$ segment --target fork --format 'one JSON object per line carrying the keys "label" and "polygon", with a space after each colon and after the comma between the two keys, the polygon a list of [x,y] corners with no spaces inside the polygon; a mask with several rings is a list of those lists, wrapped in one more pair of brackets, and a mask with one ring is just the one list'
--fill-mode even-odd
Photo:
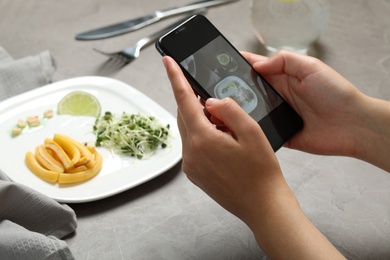
{"label": "fork", "polygon": [[[150,35],[143,38],[138,41],[132,46],[123,50],[116,52],[111,53],[99,50],[95,48],[93,49],[97,52],[107,56],[113,61],[119,64],[116,65],[124,66],[131,62],[139,57],[142,48],[149,45],[157,40],[161,36],[168,32],[181,23],[190,17],[186,17],[185,19],[181,20],[170,25]],[[196,13],[204,12],[204,10],[200,8]]]}
{"label": "fork", "polygon": [[[156,40],[159,36],[164,34],[165,32],[169,32],[167,28],[160,31],[154,33],[141,39],[138,41],[132,46],[123,50],[116,52],[111,52],[113,53],[103,51],[95,48],[93,49],[97,52],[107,56],[112,60],[124,65],[126,65],[139,57],[141,49],[146,46],[149,45]],[[171,27],[168,28],[171,29]]]}

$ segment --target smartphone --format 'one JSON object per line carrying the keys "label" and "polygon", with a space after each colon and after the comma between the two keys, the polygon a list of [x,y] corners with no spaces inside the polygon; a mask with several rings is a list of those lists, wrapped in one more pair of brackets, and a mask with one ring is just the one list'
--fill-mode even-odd
{"label": "smartphone", "polygon": [[254,70],[244,58],[208,19],[202,15],[194,15],[161,37],[156,42],[156,48],[160,54],[170,56],[178,63],[187,79],[196,93],[204,100],[212,97],[221,99],[229,97],[236,101],[251,117],[259,123],[274,151],[278,150],[288,140],[304,126],[301,118],[292,108],[262,76]]}

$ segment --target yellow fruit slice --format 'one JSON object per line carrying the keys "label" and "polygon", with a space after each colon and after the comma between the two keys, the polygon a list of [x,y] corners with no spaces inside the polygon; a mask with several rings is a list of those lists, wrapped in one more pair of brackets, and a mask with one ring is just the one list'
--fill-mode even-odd
{"label": "yellow fruit slice", "polygon": [[67,173],[75,173],[82,172],[88,170],[88,168],[84,165],[82,165],[80,166],[68,169],[66,172]]}
{"label": "yellow fruit slice", "polygon": [[63,173],[65,169],[61,163],[51,156],[51,154],[47,151],[46,147],[42,144],[42,145],[37,146],[35,150],[35,157],[39,164],[41,165],[48,170],[60,173]]}
{"label": "yellow fruit slice", "polygon": [[74,142],[70,142],[62,135],[55,134],[53,140],[56,143],[63,148],[64,151],[69,155],[71,159],[72,165],[74,165],[79,162],[81,155],[80,150],[72,143]]}
{"label": "yellow fruit slice", "polygon": [[65,168],[66,169],[70,168],[74,165],[73,164],[71,160],[62,147],[51,139],[50,138],[46,138],[44,143],[46,148],[51,149],[56,154],[58,158],[62,163]]}
{"label": "yellow fruit slice", "polygon": [[40,165],[36,159],[33,153],[29,151],[28,153],[27,151],[25,158],[25,162],[30,171],[37,175],[40,178],[48,182],[55,183],[57,182],[59,177],[59,173],[52,171],[47,170]]}
{"label": "yellow fruit slice", "polygon": [[[64,142],[71,143],[79,149],[81,157],[86,157],[84,158],[89,160],[84,164],[89,168],[91,168],[95,165],[95,161],[93,157],[94,157],[90,149],[86,146],[82,144],[76,140],[66,135],[60,134],[61,133],[56,133],[54,137],[54,139],[62,139]],[[76,163],[75,166],[81,165],[82,163],[78,162],[80,163]]]}
{"label": "yellow fruit slice", "polygon": [[93,168],[96,163],[95,159],[91,158],[90,159],[85,165],[87,168]]}
{"label": "yellow fruit slice", "polygon": [[90,158],[85,157],[87,156],[82,156],[78,162],[76,163],[75,163],[74,167],[84,166],[92,159]]}
{"label": "yellow fruit slice", "polygon": [[76,173],[63,173],[59,174],[59,176],[58,183],[62,184],[66,184],[84,181],[92,178],[93,177],[101,170],[102,166],[103,159],[101,155],[95,150],[94,149],[95,163],[94,167],[85,171]]}
{"label": "yellow fruit slice", "polygon": [[51,182],[57,182],[61,184],[67,184],[79,182],[87,180],[95,176],[102,169],[103,158],[94,147],[88,147],[83,145],[79,142],[65,135],[59,134],[55,134],[54,139],[46,138],[44,144],[37,146],[35,150],[35,155],[31,152],[26,152],[25,160],[27,167],[36,175],[46,181]]}
{"label": "yellow fruit slice", "polygon": [[83,145],[79,142],[72,138],[63,134],[57,133],[54,135],[54,139],[61,139],[65,141],[63,142],[68,142],[73,144],[74,145],[79,149],[81,157],[82,156],[84,156],[91,159],[92,153],[88,148],[88,147]]}

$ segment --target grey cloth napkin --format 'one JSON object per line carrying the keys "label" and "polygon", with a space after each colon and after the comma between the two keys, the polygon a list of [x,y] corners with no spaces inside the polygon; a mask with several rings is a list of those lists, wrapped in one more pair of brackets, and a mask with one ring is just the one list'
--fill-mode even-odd
{"label": "grey cloth napkin", "polygon": [[4,48],[0,46],[0,101],[10,97],[21,93],[50,83],[55,69],[55,63],[49,51],[45,51],[35,56],[30,56],[16,60],[13,59]]}
{"label": "grey cloth napkin", "polygon": [[[68,205],[62,205],[50,198],[26,186],[11,181],[4,173],[0,171],[0,259],[17,259],[40,260],[47,259],[54,260],[61,259],[68,260],[74,258],[65,241],[60,239],[74,232],[77,226],[76,217],[75,213]],[[54,61],[47,50],[37,55],[15,60],[0,46],[0,101],[7,98],[21,93],[50,83],[52,75],[55,70]]]}
{"label": "grey cloth napkin", "polygon": [[73,210],[67,205],[62,205],[50,198],[26,186],[12,182],[5,174],[0,171],[0,259],[27,259],[35,260],[48,259],[52,260],[63,259],[74,259],[74,258],[65,241],[59,239],[74,232],[77,226],[76,216]]}

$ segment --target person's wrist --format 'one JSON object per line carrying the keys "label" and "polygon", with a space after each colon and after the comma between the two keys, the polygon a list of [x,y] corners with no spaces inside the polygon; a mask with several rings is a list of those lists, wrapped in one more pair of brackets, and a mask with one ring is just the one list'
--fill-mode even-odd
{"label": "person's wrist", "polygon": [[254,233],[257,242],[260,247],[270,258],[281,259],[288,259],[292,258],[297,259],[345,259],[319,230],[315,227],[305,215],[291,189],[283,189],[283,190],[271,200],[268,206],[263,208],[262,214],[257,215],[257,221],[252,222],[249,226]]}
{"label": "person's wrist", "polygon": [[[299,204],[294,194],[290,188],[279,189],[278,194],[269,199],[266,205],[262,205],[261,210],[257,211],[257,215],[248,225],[253,232],[259,246],[268,254],[269,254],[276,249],[275,247],[281,246],[284,242],[280,240],[280,237],[288,237],[294,227],[290,226],[296,222],[300,222],[300,217],[304,221],[305,217]],[[290,221],[294,219],[294,221]]]}
{"label": "person's wrist", "polygon": [[390,121],[390,102],[365,96],[363,102],[361,102],[362,106],[361,112],[358,116],[359,123],[356,131],[355,140],[356,145],[352,157],[363,160],[386,170],[390,170],[390,166],[387,159],[382,157],[388,154],[390,143],[390,135],[388,126]]}
{"label": "person's wrist", "polygon": [[276,217],[282,215],[287,209],[293,211],[297,210],[301,210],[299,205],[294,194],[285,181],[283,177],[281,177],[280,180],[275,181],[273,184],[268,186],[269,191],[268,192],[264,189],[256,196],[263,199],[259,200],[255,200],[252,206],[251,214],[248,214],[244,220],[250,228],[254,231],[256,236],[262,236],[267,235],[268,229],[270,222],[274,221]]}

